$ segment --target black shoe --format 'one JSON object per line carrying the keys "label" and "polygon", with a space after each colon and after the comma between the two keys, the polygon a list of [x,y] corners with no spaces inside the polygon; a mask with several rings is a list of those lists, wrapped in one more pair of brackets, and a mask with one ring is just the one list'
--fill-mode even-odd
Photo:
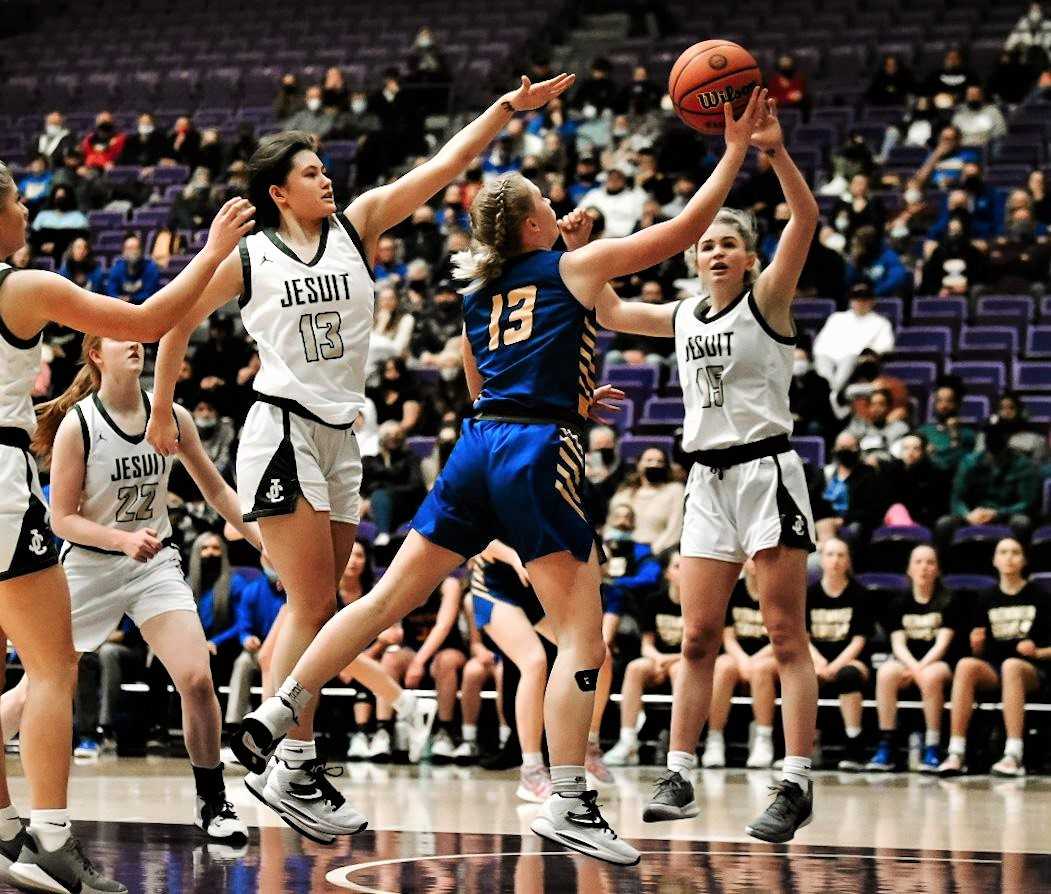
{"label": "black shoe", "polygon": [[813,783],[809,783],[806,793],[797,783],[786,780],[782,780],[769,788],[776,794],[773,802],[760,817],[746,828],[747,834],[760,840],[773,843],[784,843],[792,840],[797,830],[809,824],[812,819],[813,797]]}
{"label": "black shoe", "polygon": [[844,758],[838,762],[838,770],[846,772],[859,772],[865,769],[866,764],[862,740],[860,735],[852,739],[848,738],[845,745]]}
{"label": "black shoe", "polygon": [[22,829],[15,837],[7,841],[0,840],[0,878],[4,878],[9,869],[11,864],[17,861],[26,838],[26,824],[22,820]]}
{"label": "black shoe", "polygon": [[522,752],[516,735],[512,733],[505,744],[495,753],[482,757],[479,762],[482,768],[488,770],[499,770],[518,769],[522,763]]}
{"label": "black shoe", "polygon": [[656,822],[695,817],[700,811],[695,801],[692,783],[675,771],[669,771],[658,779],[653,796],[645,808],[643,814],[643,822]]}

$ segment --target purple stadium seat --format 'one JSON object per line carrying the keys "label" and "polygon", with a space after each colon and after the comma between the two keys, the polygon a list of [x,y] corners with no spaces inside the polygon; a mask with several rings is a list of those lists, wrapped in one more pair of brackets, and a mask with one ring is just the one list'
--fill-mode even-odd
{"label": "purple stadium seat", "polygon": [[834,299],[815,298],[813,299],[797,299],[792,306],[792,315],[800,327],[820,326],[832,312],[836,311],[836,305]]}
{"label": "purple stadium seat", "polygon": [[652,397],[646,401],[643,410],[643,414],[638,424],[643,425],[654,425],[677,426],[682,424],[685,410],[682,401],[674,398]]}
{"label": "purple stadium seat", "polygon": [[981,526],[965,526],[957,530],[953,536],[946,567],[949,571],[959,574],[986,574],[992,567],[992,558],[996,543],[1001,539],[1012,536],[1011,528],[1001,525],[985,525]]}
{"label": "purple stadium seat", "polygon": [[1051,326],[1033,326],[1027,330],[1025,354],[1027,358],[1046,358],[1051,357]]}
{"label": "purple stadium seat", "polygon": [[877,299],[874,310],[889,319],[896,331],[900,328],[904,319],[904,312],[902,299],[895,297],[886,297]]}
{"label": "purple stadium seat", "polygon": [[907,591],[909,586],[909,580],[906,575],[898,573],[874,572],[868,572],[857,575],[857,580],[870,595],[870,602],[880,613],[903,593]]}
{"label": "purple stadium seat", "polygon": [[421,436],[414,436],[407,439],[406,443],[409,449],[421,460],[430,455],[433,451],[437,439],[433,437]]}
{"label": "purple stadium seat", "polygon": [[1006,371],[1003,363],[970,361],[958,361],[949,363],[948,371],[960,377],[967,385],[988,384],[998,392],[1003,390],[1006,385]]}
{"label": "purple stadium seat", "polygon": [[610,426],[620,435],[630,432],[634,428],[635,420],[635,404],[633,400],[625,400],[621,405],[620,412],[611,415]]}
{"label": "purple stadium seat", "polygon": [[1034,585],[1038,587],[1046,594],[1051,596],[1051,572],[1039,572],[1031,574],[1029,579]]}
{"label": "purple stadium seat", "polygon": [[1034,531],[1031,537],[1027,557],[1029,568],[1051,569],[1051,525],[1045,525]]}
{"label": "purple stadium seat", "polygon": [[913,354],[934,355],[940,358],[950,355],[952,340],[952,334],[949,328],[944,326],[920,326],[904,329],[898,332],[895,343],[894,354]]}
{"label": "purple stadium seat", "polygon": [[996,586],[997,580],[993,576],[984,574],[954,573],[943,576],[943,584],[947,589],[956,594],[972,598],[977,595],[985,592]]}
{"label": "purple stadium seat", "polygon": [[915,297],[912,303],[912,325],[948,325],[958,332],[966,318],[968,310],[966,299],[959,297]]}
{"label": "purple stadium seat", "polygon": [[983,326],[966,327],[961,331],[956,354],[961,360],[996,359],[1006,359],[1018,354],[1019,334],[1017,329],[999,326]]}
{"label": "purple stadium seat", "polygon": [[1017,362],[1014,367],[1014,388],[1019,391],[1028,391],[1051,392],[1051,364],[1040,361],[1032,362]]}
{"label": "purple stadium seat", "polygon": [[814,436],[799,436],[791,438],[791,443],[793,448],[804,462],[809,464],[816,469],[821,469],[825,464],[826,445],[823,438]]}
{"label": "purple stadium seat", "polygon": [[886,375],[898,378],[910,386],[917,386],[928,388],[932,386],[938,374],[936,363],[928,361],[893,361],[882,364],[882,370]]}
{"label": "purple stadium seat", "polygon": [[1030,295],[987,295],[979,298],[976,307],[975,318],[990,325],[1009,325],[1013,326],[1024,323],[1033,319],[1035,314],[1035,303]]}
{"label": "purple stadium seat", "polygon": [[931,543],[933,538],[930,530],[925,527],[918,526],[886,526],[878,528],[873,532],[869,547],[865,550],[865,568],[875,572],[899,572],[906,568],[911,551],[918,545]]}
{"label": "purple stadium seat", "polygon": [[190,171],[188,167],[183,165],[173,165],[169,166],[158,166],[152,169],[148,182],[154,185],[165,187],[180,184],[185,184],[190,175]]}
{"label": "purple stadium seat", "polygon": [[627,365],[617,364],[607,366],[605,370],[604,381],[619,387],[626,385],[635,385],[645,387],[651,392],[656,391],[659,379],[659,369],[654,365]]}
{"label": "purple stadium seat", "polygon": [[136,228],[155,229],[165,226],[170,215],[170,210],[167,208],[159,208],[141,208],[133,211],[131,225]]}
{"label": "purple stadium seat", "polygon": [[626,435],[621,440],[619,446],[619,453],[622,461],[636,461],[640,455],[648,449],[653,448],[662,449],[670,458],[674,449],[674,439],[670,436],[644,436]]}
{"label": "purple stadium seat", "polygon": [[114,230],[126,226],[127,219],[124,213],[112,211],[90,211],[88,214],[89,225],[93,231],[108,230]]}
{"label": "purple stadium seat", "polygon": [[1033,395],[1027,395],[1024,400],[1024,405],[1026,413],[1030,421],[1035,423],[1046,424],[1051,423],[1051,397],[1047,396]]}

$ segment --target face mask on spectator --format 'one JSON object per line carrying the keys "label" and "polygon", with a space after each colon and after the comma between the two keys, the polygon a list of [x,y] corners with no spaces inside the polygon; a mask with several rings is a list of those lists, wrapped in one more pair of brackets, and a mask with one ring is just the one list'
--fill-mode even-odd
{"label": "face mask on spectator", "polygon": [[195,424],[199,431],[204,435],[210,435],[219,423],[217,417],[207,416],[203,415],[195,415]]}
{"label": "face mask on spectator", "polygon": [[220,573],[222,564],[222,560],[221,556],[206,556],[201,559],[200,567],[202,576],[206,581],[213,582],[217,579]]}
{"label": "face mask on spectator", "polygon": [[858,464],[860,459],[860,455],[859,451],[848,448],[843,448],[835,451],[834,455],[837,462],[847,469],[854,469]]}
{"label": "face mask on spectator", "polygon": [[108,122],[104,122],[99,124],[96,129],[99,136],[108,139],[114,133],[114,127],[112,123]]}
{"label": "face mask on spectator", "polygon": [[363,98],[354,98],[351,102],[351,109],[354,114],[363,114],[367,109],[367,100]]}
{"label": "face mask on spectator", "polygon": [[923,193],[919,189],[912,188],[905,190],[904,197],[907,204],[917,204],[923,200]]}
{"label": "face mask on spectator", "polygon": [[643,471],[643,475],[647,482],[654,484],[666,483],[669,478],[669,470],[667,466],[652,466],[647,468]]}
{"label": "face mask on spectator", "polygon": [[321,107],[322,103],[320,99],[315,97],[312,97],[306,101],[306,105],[307,109],[313,112],[318,111]]}
{"label": "face mask on spectator", "polygon": [[139,124],[138,129],[139,136],[143,138],[148,138],[154,131],[154,126],[149,124]]}
{"label": "face mask on spectator", "polygon": [[895,240],[901,240],[906,239],[909,235],[909,231],[908,226],[901,224],[892,227],[890,234],[891,238]]}
{"label": "face mask on spectator", "polygon": [[796,359],[793,363],[793,377],[801,377],[807,373],[810,369],[810,362],[805,359]]}
{"label": "face mask on spectator", "polygon": [[966,102],[967,107],[972,111],[977,111],[981,109],[983,105],[982,101],[976,100],[970,100]]}
{"label": "face mask on spectator", "polygon": [[609,447],[601,448],[597,451],[601,456],[603,464],[607,467],[611,467],[616,461],[616,455],[615,448]]}
{"label": "face mask on spectator", "polygon": [[62,128],[61,125],[53,124],[47,124],[45,128],[45,132],[47,136],[52,137],[56,136],[62,132]]}

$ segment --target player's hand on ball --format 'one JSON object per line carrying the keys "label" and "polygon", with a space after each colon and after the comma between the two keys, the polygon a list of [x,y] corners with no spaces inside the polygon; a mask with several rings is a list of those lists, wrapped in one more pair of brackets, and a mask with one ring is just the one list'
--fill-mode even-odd
{"label": "player's hand on ball", "polygon": [[563,73],[552,78],[533,85],[527,76],[521,76],[521,86],[516,90],[505,95],[501,101],[508,104],[516,112],[526,111],[540,108],[570,88],[575,81],[575,75]]}
{"label": "player's hand on ball", "polygon": [[571,251],[589,243],[594,222],[594,218],[582,209],[576,209],[558,221],[558,227],[561,233],[567,249]]}
{"label": "player's hand on ball", "polygon": [[777,103],[775,99],[769,98],[764,103],[754,129],[751,135],[751,145],[764,152],[776,150],[782,146],[784,141],[783,132],[777,116]]}
{"label": "player's hand on ball", "polygon": [[607,413],[615,414],[621,412],[621,405],[612,401],[624,401],[626,393],[610,384],[604,384],[595,389],[589,409],[588,417],[591,421],[601,424],[609,424],[611,418],[602,414]]}
{"label": "player's hand on ball", "polygon": [[739,118],[734,118],[732,105],[725,102],[723,108],[725,120],[725,140],[728,146],[739,146],[748,147],[753,133],[762,117],[766,114],[767,100],[767,89],[753,90],[749,98],[748,103]]}
{"label": "player's hand on ball", "polygon": [[175,455],[178,451],[179,447],[178,427],[172,414],[160,414],[153,412],[150,417],[146,431],[146,440],[155,450],[163,456]]}
{"label": "player's hand on ball", "polygon": [[255,208],[246,198],[235,198],[226,202],[215,217],[210,227],[207,245],[223,257],[229,254],[237,245],[241,238],[251,232],[254,225]]}

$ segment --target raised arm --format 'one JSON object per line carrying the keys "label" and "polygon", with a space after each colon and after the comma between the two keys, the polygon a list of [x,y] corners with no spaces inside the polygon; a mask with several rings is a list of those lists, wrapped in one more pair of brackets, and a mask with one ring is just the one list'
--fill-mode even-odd
{"label": "raised arm", "polygon": [[203,448],[192,416],[184,407],[178,406],[174,408],[181,434],[179,455],[206,502],[245,537],[258,551],[262,552],[262,544],[258,524],[244,522],[237,494],[222,477]]}
{"label": "raised arm", "polygon": [[739,119],[734,119],[731,105],[724,104],[726,151],[712,174],[679,214],[670,220],[653,225],[626,237],[597,240],[575,251],[568,252],[561,258],[560,269],[564,280],[576,296],[589,307],[594,305],[594,297],[604,284],[610,280],[645,270],[685,250],[697,242],[724,203],[747,153],[752,132],[760,125],[767,108],[765,90],[753,93],[745,110]]}
{"label": "raised arm", "polygon": [[408,216],[461,174],[471,163],[500,133],[516,113],[539,108],[566,91],[575,81],[575,75],[560,74],[556,77],[534,85],[523,75],[519,89],[503,95],[481,115],[461,130],[435,155],[394,182],[366,192],[352,202],[345,212],[364,242],[367,255],[371,257],[380,236]]}
{"label": "raised arm", "polygon": [[80,331],[128,341],[155,342],[180,320],[210,281],[223,258],[236,247],[238,240],[252,229],[254,209],[247,200],[237,199],[226,203],[213,221],[206,246],[180,274],[143,304],[138,306],[86,291],[55,274],[39,271],[26,271],[10,278],[4,286],[3,321],[15,336],[25,339],[33,338],[48,321],[54,321]]}
{"label": "raised arm", "polygon": [[178,433],[172,413],[174,390],[191,335],[200,323],[215,310],[243,292],[244,284],[241,261],[238,252],[232,250],[220,265],[214,276],[196,302],[161,340],[156,361],[153,406],[146,433],[147,441],[162,455],[174,455],[178,450]]}
{"label": "raised arm", "polygon": [[782,130],[776,116],[776,104],[774,100],[768,100],[769,108],[764,124],[752,137],[752,144],[768,156],[785,196],[791,214],[769,267],[761,273],[754,287],[754,295],[761,310],[770,322],[776,326],[781,322],[787,329],[791,324],[789,306],[795,294],[798,281],[809,252],[819,215],[818,204],[803,176],[784,147]]}

